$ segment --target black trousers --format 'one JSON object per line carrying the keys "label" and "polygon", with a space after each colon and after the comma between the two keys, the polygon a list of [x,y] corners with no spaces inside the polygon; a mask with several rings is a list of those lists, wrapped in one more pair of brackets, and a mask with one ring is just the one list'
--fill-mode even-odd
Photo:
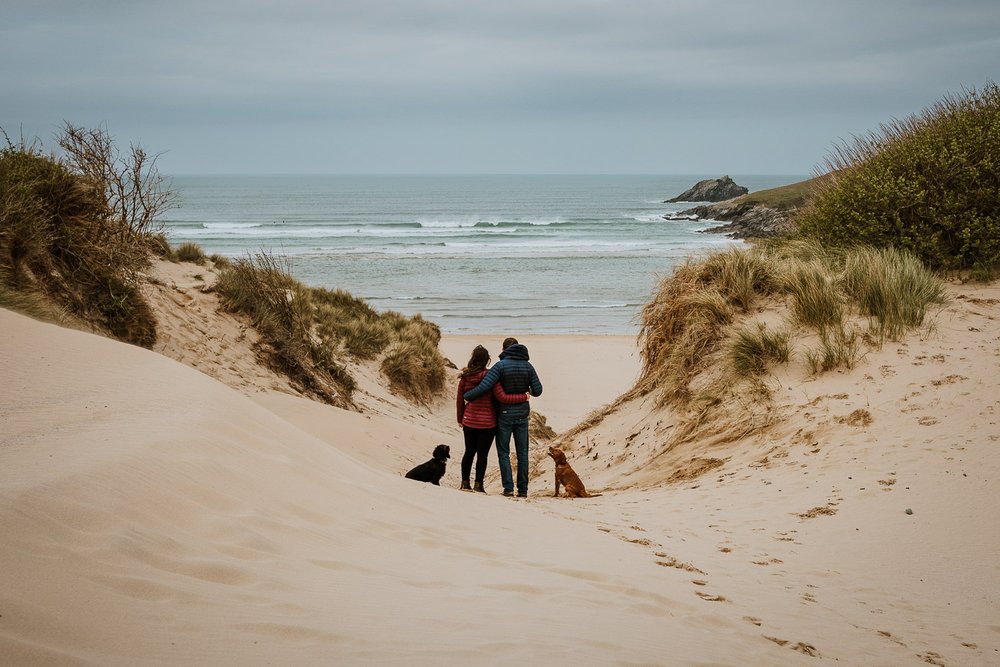
{"label": "black trousers", "polygon": [[488,455],[496,433],[496,428],[482,429],[463,427],[465,447],[465,451],[461,462],[462,480],[469,480],[474,458],[476,463],[476,471],[475,482],[483,482],[488,462]]}

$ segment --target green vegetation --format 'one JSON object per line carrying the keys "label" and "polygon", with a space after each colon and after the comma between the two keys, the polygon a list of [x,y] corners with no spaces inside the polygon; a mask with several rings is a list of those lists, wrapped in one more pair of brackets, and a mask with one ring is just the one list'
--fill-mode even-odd
{"label": "green vegetation", "polygon": [[394,312],[379,314],[365,302],[343,291],[308,287],[291,277],[286,264],[270,255],[260,254],[223,263],[216,288],[225,307],[234,312],[246,314],[269,347],[266,355],[272,366],[285,373],[305,391],[334,404],[348,405],[356,385],[355,380],[336,357],[343,352],[360,359],[372,359],[384,352],[381,368],[393,389],[415,400],[427,401],[444,388],[445,363],[438,350],[440,332],[437,326],[418,317],[408,318]]}
{"label": "green vegetation", "polygon": [[127,156],[121,156],[104,130],[83,130],[67,124],[58,141],[64,157],[58,158],[43,153],[39,143],[12,142],[5,133],[6,146],[0,150],[0,283],[7,294],[20,293],[19,300],[7,299],[5,303],[31,303],[30,293],[52,300],[56,308],[107,331],[124,341],[151,348],[156,339],[156,322],[139,289],[141,271],[148,265],[150,246],[157,214],[171,205],[173,196],[155,169],[155,159],[134,145]]}
{"label": "green vegetation", "polygon": [[1000,259],[1000,88],[991,81],[980,90],[971,89],[960,96],[949,96],[917,115],[883,124],[878,132],[856,139],[853,144],[839,146],[826,162],[831,173],[796,220],[801,233],[829,245],[848,246],[857,244],[905,250],[935,269],[973,269],[978,277],[992,276]]}
{"label": "green vegetation", "polygon": [[884,249],[860,248],[846,256],[841,284],[844,292],[856,302],[861,313],[875,319],[876,327],[879,338],[899,339],[908,330],[919,325],[924,319],[929,305],[945,303],[945,295],[942,283],[926,270],[920,261],[912,255],[892,248]]}
{"label": "green vegetation", "polygon": [[784,289],[790,296],[791,306],[796,322],[805,326],[814,328],[822,332],[843,322],[843,309],[842,298],[834,283],[834,277],[827,266],[818,261],[793,261],[786,264],[783,279]]}

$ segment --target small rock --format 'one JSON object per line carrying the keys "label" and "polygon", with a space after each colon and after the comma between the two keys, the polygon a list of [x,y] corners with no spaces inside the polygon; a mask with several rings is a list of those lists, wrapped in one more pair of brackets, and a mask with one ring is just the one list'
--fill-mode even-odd
{"label": "small rock", "polygon": [[748,188],[736,184],[728,175],[717,179],[708,179],[700,181],[694,186],[680,195],[666,201],[665,203],[688,202],[718,202],[728,200],[740,196],[748,194]]}
{"label": "small rock", "polygon": [[907,508],[906,507],[905,512],[907,515],[911,515],[913,514],[913,510],[911,508]]}

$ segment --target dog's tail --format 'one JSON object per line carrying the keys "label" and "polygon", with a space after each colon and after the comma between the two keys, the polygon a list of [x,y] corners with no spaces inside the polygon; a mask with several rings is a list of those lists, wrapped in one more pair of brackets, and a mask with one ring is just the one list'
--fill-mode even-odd
{"label": "dog's tail", "polygon": [[588,492],[588,496],[586,497],[599,497],[603,495],[602,493],[592,493]]}

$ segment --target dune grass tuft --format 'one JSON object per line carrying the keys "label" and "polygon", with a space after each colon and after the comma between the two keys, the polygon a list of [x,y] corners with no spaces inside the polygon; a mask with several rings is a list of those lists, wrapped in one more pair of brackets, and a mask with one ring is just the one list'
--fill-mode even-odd
{"label": "dune grass tuft", "polygon": [[752,377],[764,374],[770,365],[789,362],[791,354],[791,332],[787,330],[771,331],[762,322],[755,325],[739,327],[732,335],[728,344],[728,353],[731,366],[738,377]]}
{"label": "dune grass tuft", "polygon": [[699,275],[702,281],[712,283],[733,307],[748,311],[760,296],[770,294],[776,287],[773,265],[763,253],[748,253],[739,248],[733,248],[728,250],[708,255],[703,262]]}
{"label": "dune grass tuft", "polygon": [[835,276],[831,274],[829,268],[815,261],[807,262],[792,261],[784,266],[783,285],[790,296],[792,311],[798,323],[815,329],[822,332],[842,321],[844,313],[841,295],[835,286]]}
{"label": "dune grass tuft", "polygon": [[191,242],[185,242],[177,246],[173,253],[173,258],[181,262],[187,262],[199,264],[203,264],[207,260],[207,256],[198,244]]}
{"label": "dune grass tuft", "polygon": [[880,338],[898,340],[910,329],[922,323],[930,306],[946,302],[943,284],[912,254],[892,248],[881,249],[859,248],[846,256],[842,281],[843,291],[854,299],[863,315],[873,318],[875,324],[874,329]]}
{"label": "dune grass tuft", "polygon": [[[305,390],[333,404],[348,401],[355,385],[354,380],[334,358],[329,348],[313,335],[313,305],[308,289],[293,279],[283,261],[265,252],[234,261],[219,274],[217,287],[223,306],[230,310],[248,315],[260,335],[271,347],[270,361],[274,367],[285,373]],[[339,394],[330,384],[339,389]]]}
{"label": "dune grass tuft", "polygon": [[822,330],[820,337],[820,348],[807,351],[805,357],[811,373],[816,374],[833,370],[841,367],[849,369],[854,367],[861,354],[861,339],[856,329],[841,326],[835,328]]}

